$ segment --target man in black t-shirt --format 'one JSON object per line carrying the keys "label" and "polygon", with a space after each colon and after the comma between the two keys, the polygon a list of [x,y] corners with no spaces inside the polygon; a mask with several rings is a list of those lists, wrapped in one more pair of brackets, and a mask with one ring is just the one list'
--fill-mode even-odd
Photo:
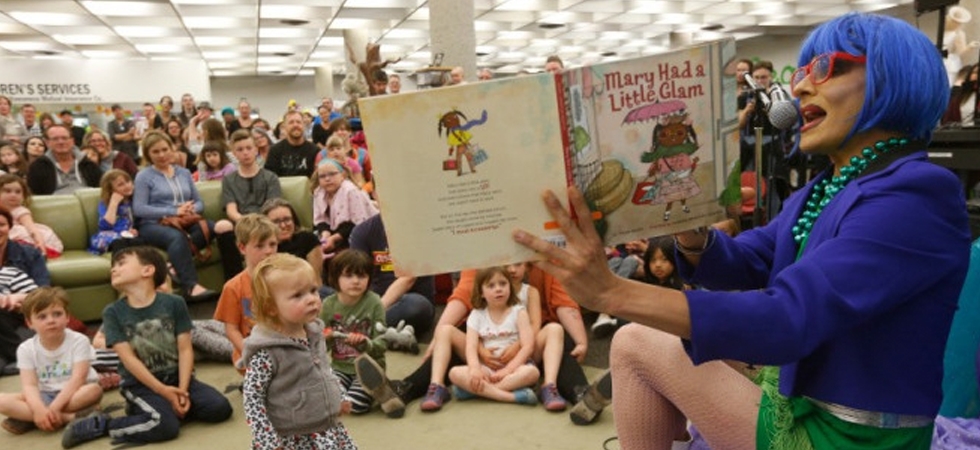
{"label": "man in black t-shirt", "polygon": [[286,135],[284,139],[271,147],[264,167],[280,177],[301,175],[307,177],[311,176],[315,168],[315,158],[318,150],[315,144],[306,140],[304,134],[305,129],[302,113],[296,110],[287,112],[284,120]]}

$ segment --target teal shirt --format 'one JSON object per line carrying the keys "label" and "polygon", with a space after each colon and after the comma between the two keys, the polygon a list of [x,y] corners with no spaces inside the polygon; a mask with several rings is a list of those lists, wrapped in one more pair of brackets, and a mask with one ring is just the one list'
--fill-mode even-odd
{"label": "teal shirt", "polygon": [[[386,343],[383,337],[386,327],[385,310],[380,297],[372,291],[368,290],[354,305],[345,305],[340,302],[336,293],[325,298],[320,316],[327,328],[331,328],[335,331],[345,333],[357,332],[368,336],[369,340],[356,347],[350,345],[343,339],[327,339],[327,345],[331,355],[333,369],[338,372],[350,375],[355,375],[354,359],[363,353],[367,353],[383,367],[385,366],[384,354],[386,349]],[[382,326],[379,331],[378,323]]]}
{"label": "teal shirt", "polygon": [[[106,336],[106,345],[111,348],[115,343],[128,342],[138,358],[158,380],[178,373],[178,358],[177,335],[190,332],[192,325],[186,305],[182,298],[171,294],[157,293],[153,303],[143,308],[132,308],[124,297],[108,305],[103,312],[103,330]],[[122,363],[119,367],[120,374],[124,381],[137,381]]]}

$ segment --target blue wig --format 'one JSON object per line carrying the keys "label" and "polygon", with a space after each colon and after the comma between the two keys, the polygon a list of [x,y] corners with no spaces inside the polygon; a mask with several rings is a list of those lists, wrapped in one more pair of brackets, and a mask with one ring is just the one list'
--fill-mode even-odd
{"label": "blue wig", "polygon": [[947,75],[937,48],[924,34],[906,22],[890,17],[872,14],[851,13],[826,22],[814,30],[803,43],[798,64],[801,68],[818,55],[838,51],[867,56],[865,100],[854,126],[846,137],[845,142],[855,134],[875,128],[899,133],[911,139],[927,141],[931,140],[932,132],[946,109],[949,98],[949,87]]}

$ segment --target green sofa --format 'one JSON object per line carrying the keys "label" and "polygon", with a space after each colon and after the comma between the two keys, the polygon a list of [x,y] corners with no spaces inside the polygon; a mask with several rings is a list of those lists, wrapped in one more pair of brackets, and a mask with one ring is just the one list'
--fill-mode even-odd
{"label": "green sofa", "polygon": [[[68,195],[35,196],[30,207],[35,221],[50,226],[64,243],[65,251],[59,258],[48,260],[47,265],[50,272],[52,285],[63,287],[67,291],[71,301],[70,312],[82,321],[100,321],[103,308],[118,297],[110,282],[110,255],[93,255],[87,251],[89,238],[97,231],[99,194],[99,189],[87,188]],[[305,177],[286,177],[281,179],[283,197],[294,205],[303,227],[312,228],[312,195]],[[212,244],[213,254],[208,261],[196,263],[201,284],[219,292],[225,281],[216,244]],[[225,217],[220,201],[221,183],[216,181],[196,183],[205,205],[204,216],[215,221]]]}

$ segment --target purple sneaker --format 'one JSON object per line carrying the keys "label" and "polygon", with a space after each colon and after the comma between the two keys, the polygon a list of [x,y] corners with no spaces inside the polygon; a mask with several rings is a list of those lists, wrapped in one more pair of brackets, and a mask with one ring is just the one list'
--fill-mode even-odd
{"label": "purple sneaker", "polygon": [[421,403],[420,407],[423,412],[432,412],[440,410],[445,402],[449,401],[451,398],[447,389],[443,386],[434,383],[430,383],[426,394]]}
{"label": "purple sneaker", "polygon": [[541,386],[540,393],[541,402],[547,411],[558,412],[564,411],[567,407],[567,402],[559,393],[555,384],[551,383]]}

